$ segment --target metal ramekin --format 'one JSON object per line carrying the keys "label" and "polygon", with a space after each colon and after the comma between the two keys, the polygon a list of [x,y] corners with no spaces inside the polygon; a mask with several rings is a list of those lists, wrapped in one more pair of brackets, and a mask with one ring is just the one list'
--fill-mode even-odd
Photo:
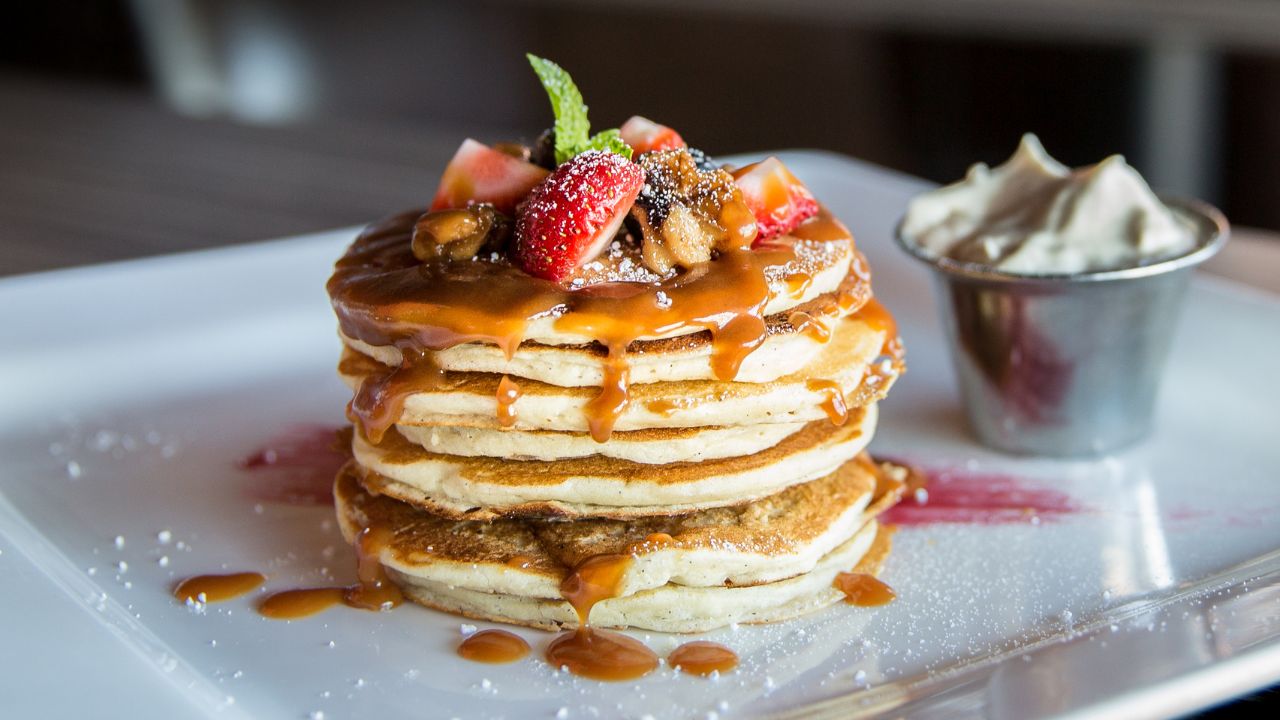
{"label": "metal ramekin", "polygon": [[1019,275],[995,270],[988,266],[929,256],[902,237],[900,223],[894,237],[903,250],[933,269],[940,308],[968,419],[977,438],[988,446],[1011,453],[1065,457],[1100,455],[1132,445],[1150,434],[1156,394],[1192,269],[1215,254],[1229,238],[1229,224],[1219,210],[1199,201],[1165,200],[1165,204],[1199,228],[1198,246],[1184,255],[1133,268],[1064,275]]}

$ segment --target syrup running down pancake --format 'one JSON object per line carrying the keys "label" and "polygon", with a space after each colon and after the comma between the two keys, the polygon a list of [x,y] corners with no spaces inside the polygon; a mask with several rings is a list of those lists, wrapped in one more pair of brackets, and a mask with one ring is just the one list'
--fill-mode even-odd
{"label": "syrup running down pancake", "polygon": [[897,466],[872,464],[865,456],[842,466],[832,474],[753,503],[680,516],[655,516],[642,521],[582,520],[548,523],[535,520],[452,521],[384,496],[367,493],[350,465],[339,477],[335,490],[343,532],[350,535],[364,528],[397,528],[394,538],[384,547],[382,562],[410,598],[476,618],[502,620],[538,627],[576,626],[574,610],[561,596],[560,587],[575,567],[599,557],[622,558],[626,561],[608,596],[597,603],[590,619],[598,627],[640,627],[662,631],[695,632],[735,622],[765,622],[791,616],[836,602],[845,596],[833,584],[838,573],[851,571],[866,559],[861,572],[877,573],[889,540],[873,518],[899,500],[906,472]]}

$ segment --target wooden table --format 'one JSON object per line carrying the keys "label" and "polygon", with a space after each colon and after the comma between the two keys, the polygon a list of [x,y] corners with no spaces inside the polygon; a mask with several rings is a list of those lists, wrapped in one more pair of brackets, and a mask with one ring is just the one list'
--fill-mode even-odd
{"label": "wooden table", "polygon": [[349,126],[338,123],[285,128],[254,127],[176,116],[142,94],[85,86],[54,85],[0,74],[0,276],[257,240],[365,222],[399,208],[425,203],[435,189],[442,168],[467,133],[494,138],[512,134],[504,128]]}

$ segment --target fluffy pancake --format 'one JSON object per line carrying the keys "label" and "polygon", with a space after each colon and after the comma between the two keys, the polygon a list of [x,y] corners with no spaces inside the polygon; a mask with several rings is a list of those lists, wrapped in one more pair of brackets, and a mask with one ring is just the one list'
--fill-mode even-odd
{"label": "fluffy pancake", "polygon": [[608,443],[597,443],[589,434],[551,431],[529,431],[441,426],[396,426],[399,433],[407,440],[433,452],[470,457],[485,456],[521,460],[550,461],[596,455],[650,465],[683,462],[693,462],[752,454],[773,446],[801,429],[806,423],[777,423],[760,425],[699,428],[658,428],[613,433]]}
{"label": "fluffy pancake", "polygon": [[836,573],[849,570],[872,548],[876,570],[888,545],[875,550],[876,527],[870,519],[899,499],[901,468],[874,465],[864,456],[817,480],[743,506],[710,510],[680,517],[657,517],[638,522],[587,520],[554,523],[513,520],[486,522],[448,520],[363,489],[350,465],[339,476],[334,490],[342,529],[349,539],[365,528],[391,529],[394,538],[379,552],[382,561],[406,592],[421,603],[472,616],[544,627],[574,625],[574,613],[560,597],[559,585],[575,565],[594,555],[623,553],[631,556],[614,598],[599,603],[590,616],[595,626],[625,626],[684,632],[706,629],[731,622],[762,622],[791,616],[834,601],[840,595],[829,587]]}
{"label": "fluffy pancake", "polygon": [[351,445],[355,460],[366,474],[366,483],[377,491],[452,517],[487,518],[496,516],[629,517],[686,513],[699,509],[743,503],[828,474],[863,450],[874,434],[877,412],[874,404],[852,410],[846,424],[837,427],[826,420],[814,421],[778,444],[752,455],[655,466],[598,456],[546,462],[458,456],[431,452],[410,442],[393,429],[376,446],[356,432]]}
{"label": "fluffy pancake", "polygon": [[[770,382],[753,383],[704,380],[631,385],[630,400],[612,428],[617,431],[665,427],[706,427],[805,422],[828,417],[824,407],[837,387],[850,408],[882,398],[902,368],[900,356],[880,357],[893,329],[855,315],[840,321],[819,354],[799,371]],[[449,373],[440,385],[407,395],[399,422],[403,425],[433,425],[498,428],[498,389],[502,376],[486,373]],[[587,404],[600,392],[596,388],[556,386],[529,380],[517,380],[521,394],[512,405],[515,429],[588,432]],[[374,373],[385,372],[385,366],[347,349],[338,370],[343,379],[353,390]]]}
{"label": "fluffy pancake", "polygon": [[[890,533],[871,520],[854,537],[822,559],[818,566],[804,575],[763,585],[740,587],[695,587],[668,585],[633,595],[599,602],[592,611],[591,624],[598,628],[640,629],[674,633],[703,632],[732,624],[777,622],[809,613],[839,601],[844,595],[831,586],[837,574],[851,570],[874,575],[880,571],[891,547]],[[488,593],[426,581],[418,582],[397,573],[403,592],[419,604],[476,619],[516,624],[550,630],[578,625],[573,610],[563,601]]]}

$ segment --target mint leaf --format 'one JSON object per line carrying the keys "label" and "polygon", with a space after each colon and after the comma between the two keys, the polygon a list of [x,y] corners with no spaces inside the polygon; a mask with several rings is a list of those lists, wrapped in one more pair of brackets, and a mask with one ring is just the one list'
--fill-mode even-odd
{"label": "mint leaf", "polygon": [[588,142],[589,123],[586,106],[578,89],[567,72],[555,63],[528,53],[528,59],[549,97],[554,115],[555,151],[556,164],[560,164],[577,154],[579,148]]}
{"label": "mint leaf", "polygon": [[588,110],[578,89],[567,72],[553,62],[530,54],[525,54],[548,95],[554,113],[555,159],[557,165],[587,150],[598,150],[615,153],[629,160],[632,156],[632,149],[622,139],[617,129],[605,130],[589,138]]}
{"label": "mint leaf", "polygon": [[579,151],[596,150],[615,153],[629,160],[633,154],[633,149],[621,138],[619,129],[611,129],[602,131],[591,137]]}

